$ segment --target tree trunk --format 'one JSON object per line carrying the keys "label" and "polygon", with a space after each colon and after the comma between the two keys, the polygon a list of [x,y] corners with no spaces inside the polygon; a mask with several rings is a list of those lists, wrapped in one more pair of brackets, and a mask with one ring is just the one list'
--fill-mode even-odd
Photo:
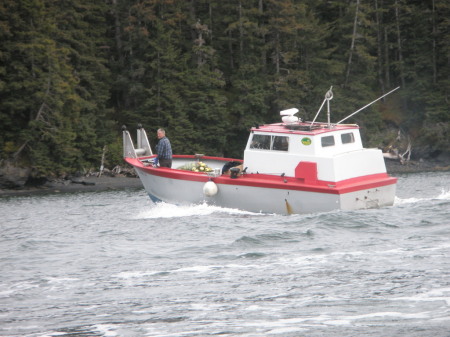
{"label": "tree trunk", "polygon": [[[48,106],[46,102],[46,100],[50,93],[51,83],[50,75],[47,82],[47,86],[43,101],[34,119],[32,120],[36,121],[40,120],[45,117],[43,117],[45,109],[49,107]],[[29,143],[29,140],[26,140],[12,156],[13,160],[16,161],[21,153]]]}
{"label": "tree trunk", "polygon": [[436,47],[436,38],[437,34],[436,19],[436,15],[435,0],[432,0],[432,51],[432,57],[433,77],[433,84],[437,84],[437,66]]}
{"label": "tree trunk", "polygon": [[280,48],[279,31],[276,32],[275,51],[275,56],[276,72],[277,76],[280,72],[280,52],[281,54]]}
{"label": "tree trunk", "polygon": [[[405,79],[404,66],[403,61],[403,57],[402,44],[400,26],[400,20],[399,7],[398,0],[395,0],[395,16],[397,35],[398,60],[399,64],[399,74],[402,88],[406,90]],[[402,103],[402,107],[405,112],[408,108],[407,99],[403,96]]]}
{"label": "tree trunk", "polygon": [[401,84],[404,89],[405,87],[405,81],[403,65],[403,57],[402,48],[401,35],[400,26],[399,11],[399,7],[398,0],[395,0],[395,16],[396,20],[397,40],[398,55],[399,67]]}
{"label": "tree trunk", "polygon": [[107,147],[108,146],[104,145],[101,158],[101,162],[100,169],[98,175],[99,178],[102,174],[104,170],[104,164],[105,156],[107,148]]}
{"label": "tree trunk", "polygon": [[359,10],[359,6],[360,0],[356,0],[356,5],[354,21],[352,38],[347,67],[345,82],[346,87],[349,79],[352,60],[355,44],[357,29],[358,18]]}
{"label": "tree trunk", "polygon": [[[266,69],[267,59],[267,55],[265,47],[261,48],[261,63],[264,70]],[[259,0],[258,7],[259,14],[262,16],[264,14],[263,1],[264,0]],[[266,44],[266,38],[265,34],[264,34],[261,29],[262,43],[262,45],[265,46]],[[262,25],[262,23],[260,20],[260,25]]]}
{"label": "tree trunk", "polygon": [[232,34],[230,29],[228,32],[228,46],[230,57],[230,69],[234,70],[234,62],[233,51],[232,38]]}
{"label": "tree trunk", "polygon": [[208,11],[209,17],[209,32],[211,44],[212,46],[213,36],[213,22],[212,15],[213,17],[212,9],[212,5],[213,4],[209,3]]}
{"label": "tree trunk", "polygon": [[156,109],[158,113],[158,119],[162,118],[161,117],[161,109],[162,111],[161,102],[161,85],[162,81],[161,76],[161,60],[160,53],[161,52],[157,51],[157,79],[156,83],[157,87],[157,107]]}
{"label": "tree trunk", "polygon": [[243,29],[242,12],[242,1],[239,1],[239,48],[241,61],[242,63],[243,49],[244,47],[243,42],[244,44],[243,37],[244,33]]}
{"label": "tree trunk", "polygon": [[389,43],[388,38],[387,27],[384,27],[384,74],[386,87],[391,87],[390,80],[390,67],[389,48]]}
{"label": "tree trunk", "polygon": [[117,4],[117,0],[112,0],[114,17],[115,23],[114,21],[115,27],[115,36],[117,52],[119,62],[122,66],[123,63],[122,46],[121,27],[118,7]]}
{"label": "tree trunk", "polygon": [[377,33],[377,55],[378,67],[377,71],[378,77],[378,81],[381,88],[383,95],[385,92],[385,88],[383,78],[383,65],[382,44],[381,23],[382,20],[379,12],[378,1],[379,0],[375,0],[375,6]]}

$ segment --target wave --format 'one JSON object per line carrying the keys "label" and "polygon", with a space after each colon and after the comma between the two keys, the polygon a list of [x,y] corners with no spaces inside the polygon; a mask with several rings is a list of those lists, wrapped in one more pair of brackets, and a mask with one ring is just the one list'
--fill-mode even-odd
{"label": "wave", "polygon": [[[216,213],[220,213],[232,215],[251,215],[249,216],[274,215],[272,214],[260,213],[245,211],[237,209],[216,206],[205,204],[207,203],[192,205],[179,205],[162,202],[159,202],[151,205],[153,206],[140,212],[133,218],[137,220],[144,219],[171,218],[178,218],[194,216],[201,216],[210,215]],[[428,197],[421,197],[401,198],[396,196],[394,202],[394,206],[437,200],[450,200],[450,189],[448,190],[442,189],[439,195]],[[291,217],[300,216],[306,216],[304,215],[297,215],[295,214]],[[331,212],[324,212],[325,215]],[[323,213],[317,213],[313,216]]]}
{"label": "wave", "polygon": [[424,198],[417,198],[413,197],[411,198],[407,198],[403,199],[396,196],[394,200],[394,205],[398,205],[407,204],[415,203],[428,200],[430,199]]}
{"label": "wave", "polygon": [[410,296],[401,297],[393,298],[393,300],[409,301],[418,302],[440,301],[445,302],[448,307],[450,304],[450,288],[448,287],[442,287],[444,288],[440,288],[432,289],[426,292],[417,294]]}
{"label": "wave", "polygon": [[193,216],[201,216],[210,215],[214,213],[221,213],[241,215],[258,215],[261,213],[255,213],[236,209],[219,207],[206,204],[206,203],[194,205],[179,205],[171,204],[163,202],[160,202],[155,204],[149,209],[142,211],[136,215],[135,219],[145,219],[168,218],[177,218]]}
{"label": "wave", "polygon": [[450,200],[450,188],[449,190],[441,189],[441,191],[439,195],[435,196],[419,198],[418,197],[414,197],[402,199],[402,198],[396,196],[394,201],[394,205],[410,204],[413,203],[423,202],[435,200]]}
{"label": "wave", "polygon": [[348,326],[364,322],[378,322],[384,319],[400,320],[427,319],[431,318],[429,312],[408,313],[392,311],[381,311],[371,313],[356,315],[342,315],[320,314],[316,316],[297,317],[278,319],[271,321],[261,322],[260,320],[248,321],[242,324],[246,326],[254,326],[263,327],[269,330],[271,335],[277,334],[282,334],[288,332],[298,332],[299,327],[301,328],[305,328],[309,326]]}
{"label": "wave", "polygon": [[250,269],[260,269],[264,268],[264,266],[253,264],[249,264],[227,263],[229,264],[205,265],[194,265],[176,268],[170,268],[166,270],[154,270],[132,271],[125,271],[112,275],[113,278],[115,278],[128,281],[137,280],[136,282],[140,282],[145,279],[159,277],[168,277],[172,276],[176,274],[203,274],[222,273],[225,271],[235,270]]}
{"label": "wave", "polygon": [[435,199],[446,200],[450,200],[450,189],[446,191],[447,190],[442,189],[440,195]]}
{"label": "wave", "polygon": [[[138,220],[143,219],[174,218],[178,218],[194,216],[202,216],[220,213],[228,215],[238,215],[261,216],[276,215],[274,214],[262,213],[245,211],[237,209],[216,206],[205,203],[192,205],[188,205],[172,204],[164,202],[158,202],[156,203],[151,203],[149,208],[147,208],[138,212],[134,219]],[[424,202],[436,200],[450,200],[450,188],[442,188],[439,194],[428,196],[410,197],[403,198],[396,196],[394,200],[394,206]],[[312,215],[316,216],[323,213],[319,212]],[[295,214],[291,216],[305,216],[305,214],[299,215]],[[332,211],[330,212],[322,212],[325,213],[335,213]]]}

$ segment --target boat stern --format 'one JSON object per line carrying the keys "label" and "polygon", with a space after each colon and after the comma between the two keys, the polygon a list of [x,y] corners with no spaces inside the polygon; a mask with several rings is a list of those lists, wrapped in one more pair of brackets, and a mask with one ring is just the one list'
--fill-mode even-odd
{"label": "boat stern", "polygon": [[125,125],[122,126],[123,140],[123,158],[135,158],[154,155],[153,153],[145,131],[142,125],[138,125],[137,132],[137,147],[134,146],[131,136]]}
{"label": "boat stern", "polygon": [[395,199],[396,187],[397,179],[395,178],[389,177],[384,185],[358,190],[352,192],[340,194],[340,210],[348,210],[367,209],[384,207],[389,206],[393,206]]}

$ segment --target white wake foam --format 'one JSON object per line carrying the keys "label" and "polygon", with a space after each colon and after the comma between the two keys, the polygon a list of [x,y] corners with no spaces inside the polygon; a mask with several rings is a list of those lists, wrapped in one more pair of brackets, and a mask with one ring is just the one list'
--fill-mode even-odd
{"label": "white wake foam", "polygon": [[442,189],[440,194],[436,199],[446,200],[450,200],[450,189],[446,191],[447,190]]}
{"label": "white wake foam", "polygon": [[255,215],[259,213],[255,213],[243,211],[237,209],[225,208],[209,205],[205,203],[197,205],[177,205],[162,202],[154,204],[151,208],[142,211],[136,215],[136,219],[144,219],[167,218],[174,218],[194,216],[200,216],[209,215],[213,213],[242,214],[250,214]]}
{"label": "white wake foam", "polygon": [[442,188],[440,194],[436,196],[432,197],[419,198],[415,197],[407,198],[403,199],[396,196],[394,201],[394,205],[398,205],[414,203],[427,201],[436,200],[450,200],[450,189],[446,190]]}
{"label": "white wake foam", "polygon": [[398,205],[407,204],[416,203],[422,201],[429,200],[425,198],[407,198],[403,199],[396,196],[395,195],[394,204],[394,205]]}

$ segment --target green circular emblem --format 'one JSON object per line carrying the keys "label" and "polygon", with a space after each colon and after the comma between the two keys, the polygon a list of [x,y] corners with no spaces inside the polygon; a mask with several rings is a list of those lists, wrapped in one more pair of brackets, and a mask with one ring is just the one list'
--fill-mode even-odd
{"label": "green circular emblem", "polygon": [[312,141],[310,138],[306,137],[302,139],[301,142],[302,144],[307,146],[310,145],[311,145]]}

